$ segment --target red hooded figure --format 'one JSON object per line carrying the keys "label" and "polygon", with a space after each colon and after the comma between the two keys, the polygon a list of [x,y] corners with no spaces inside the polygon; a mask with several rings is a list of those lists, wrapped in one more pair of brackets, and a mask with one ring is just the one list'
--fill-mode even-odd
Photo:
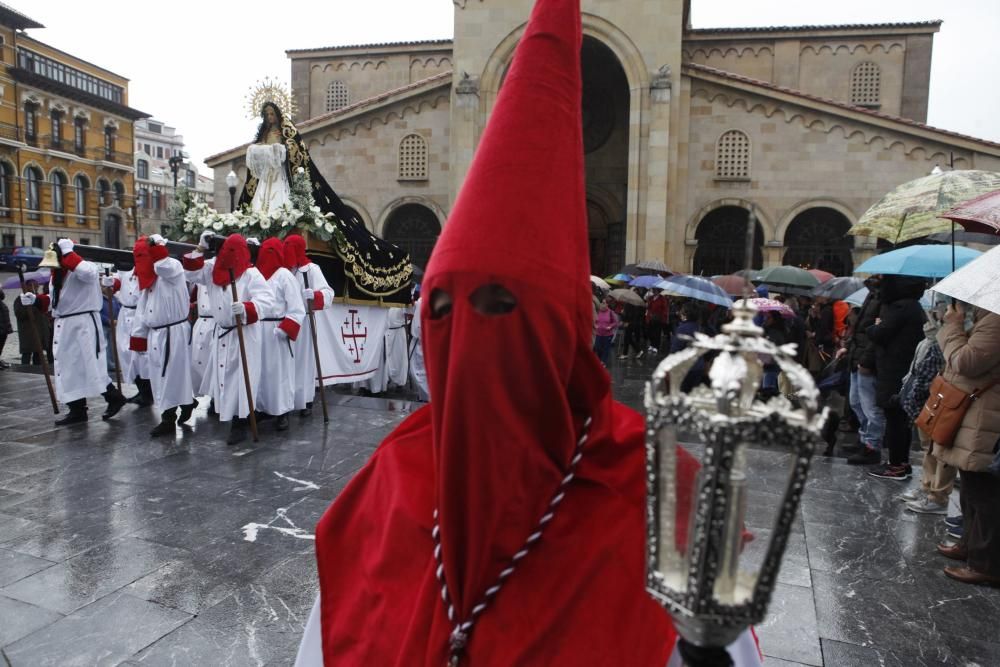
{"label": "red hooded figure", "polygon": [[268,238],[262,244],[258,254],[256,267],[267,281],[278,269],[284,267],[285,261],[285,252],[284,245],[280,239],[274,238]]}
{"label": "red hooded figure", "polygon": [[[470,665],[665,665],[676,637],[667,613],[645,593],[645,465],[643,416],[611,400],[609,378],[591,348],[592,314],[581,123],[581,24],[579,0],[538,0],[449,221],[433,252],[423,285],[423,339],[431,401],[392,432],[323,517],[316,533],[320,583],[323,654],[326,665],[445,665],[451,658]],[[690,483],[695,461],[680,451],[681,484]]]}
{"label": "red hooded figure", "polygon": [[301,235],[293,234],[286,237],[284,244],[284,267],[293,270],[312,262],[306,255],[306,241]]}
{"label": "red hooded figure", "polygon": [[226,240],[217,255],[212,274],[213,282],[218,286],[225,286],[230,284],[231,280],[229,271],[233,270],[233,278],[237,279],[251,266],[250,255],[245,238],[238,234],[231,234]]}

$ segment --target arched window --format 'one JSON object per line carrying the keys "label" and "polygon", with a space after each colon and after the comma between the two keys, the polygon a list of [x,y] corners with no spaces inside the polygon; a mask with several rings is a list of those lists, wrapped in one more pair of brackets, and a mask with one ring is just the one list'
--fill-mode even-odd
{"label": "arched window", "polygon": [[400,206],[392,211],[384,225],[383,238],[409,253],[411,262],[422,268],[426,267],[437,239],[441,232],[441,227],[436,215],[428,208],[420,204],[408,203]]}
{"label": "arched window", "polygon": [[337,80],[329,83],[327,87],[326,100],[326,111],[329,112],[337,110],[346,106],[349,104],[349,94],[346,84],[342,81]]}
{"label": "arched window", "polygon": [[75,210],[76,215],[81,216],[85,216],[87,212],[86,200],[89,183],[85,176],[81,175],[76,176],[74,180]]}
{"label": "arched window", "polygon": [[10,204],[10,181],[13,171],[8,163],[4,162],[0,162],[0,216],[7,217],[11,215]]}
{"label": "arched window", "polygon": [[148,179],[149,177],[148,161],[141,159],[137,161],[137,178],[144,179]]}
{"label": "arched window", "polygon": [[729,130],[720,136],[717,143],[716,164],[716,179],[746,180],[750,179],[750,140],[746,133],[739,130]]}
{"label": "arched window", "polygon": [[399,145],[398,160],[398,180],[426,180],[428,176],[428,148],[426,140],[418,134],[410,134],[403,138]]}
{"label": "arched window", "polygon": [[149,198],[148,195],[148,190],[145,186],[141,186],[137,192],[137,198],[136,207],[140,209],[144,209],[148,207]]}
{"label": "arched window", "polygon": [[66,178],[61,172],[53,171],[50,175],[50,182],[52,194],[52,210],[56,215],[56,220],[62,220],[62,215],[65,211],[65,194]]}
{"label": "arched window", "polygon": [[121,207],[124,205],[124,201],[125,189],[123,184],[119,181],[115,181],[113,185],[114,193],[114,204],[119,207]]}
{"label": "arched window", "polygon": [[852,104],[867,107],[880,107],[881,70],[878,65],[868,60],[857,65],[852,72],[850,90],[850,100]]}
{"label": "arched window", "polygon": [[111,204],[110,191],[111,189],[110,184],[106,179],[102,178],[98,180],[99,200],[99,206],[107,206]]}
{"label": "arched window", "polygon": [[[40,199],[41,184],[43,180],[43,173],[36,167],[30,166],[25,169],[27,207],[29,211],[40,211],[41,206]],[[34,219],[38,219],[39,215],[37,213],[30,215]]]}

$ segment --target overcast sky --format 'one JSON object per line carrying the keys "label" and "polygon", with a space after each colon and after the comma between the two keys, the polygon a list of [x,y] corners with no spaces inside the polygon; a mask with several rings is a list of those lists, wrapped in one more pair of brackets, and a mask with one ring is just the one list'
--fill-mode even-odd
{"label": "overcast sky", "polygon": [[[48,27],[30,31],[31,36],[130,78],[130,104],[175,127],[184,135],[189,153],[204,173],[210,173],[202,161],[207,156],[251,140],[256,123],[245,118],[245,96],[253,84],[267,75],[288,82],[290,67],[284,50],[359,43],[445,38],[453,36],[453,0],[329,0],[322,2],[299,0],[222,2],[179,0],[158,3],[129,0],[103,0],[97,4],[68,0],[7,0],[11,5]],[[1000,91],[994,66],[996,37],[1000,32],[1000,0],[838,0],[821,4],[799,0],[693,0],[692,18],[695,27],[717,27],[945,20],[940,33],[935,36],[929,119],[931,125],[1000,142]]]}

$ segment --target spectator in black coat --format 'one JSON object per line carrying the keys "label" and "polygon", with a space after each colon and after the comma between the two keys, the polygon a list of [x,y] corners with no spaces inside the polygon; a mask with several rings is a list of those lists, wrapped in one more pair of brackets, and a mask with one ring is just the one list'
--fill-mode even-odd
{"label": "spectator in black coat", "polygon": [[871,476],[889,479],[904,480],[910,477],[912,470],[909,464],[909,452],[912,434],[912,424],[900,404],[899,394],[903,377],[907,374],[917,346],[924,337],[923,328],[926,318],[919,301],[926,287],[926,281],[921,278],[905,276],[884,276],[880,289],[881,305],[879,318],[866,331],[874,349],[876,404],[885,411],[886,423],[885,441],[889,450],[889,463],[868,471]]}

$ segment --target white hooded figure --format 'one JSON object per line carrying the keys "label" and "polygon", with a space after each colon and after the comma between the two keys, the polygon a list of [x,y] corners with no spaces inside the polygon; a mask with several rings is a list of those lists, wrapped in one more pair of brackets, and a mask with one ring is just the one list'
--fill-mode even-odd
{"label": "white hooded figure", "polygon": [[409,359],[409,376],[417,389],[419,400],[429,401],[429,392],[422,345],[421,324],[421,310],[422,296],[415,301],[413,317],[411,323],[411,337]]}
{"label": "white hooded figure", "polygon": [[381,362],[373,377],[368,382],[368,388],[373,393],[380,393],[389,388],[390,383],[401,387],[406,383],[409,369],[405,323],[405,310],[401,308],[390,308],[388,312],[386,331],[384,335]]}

